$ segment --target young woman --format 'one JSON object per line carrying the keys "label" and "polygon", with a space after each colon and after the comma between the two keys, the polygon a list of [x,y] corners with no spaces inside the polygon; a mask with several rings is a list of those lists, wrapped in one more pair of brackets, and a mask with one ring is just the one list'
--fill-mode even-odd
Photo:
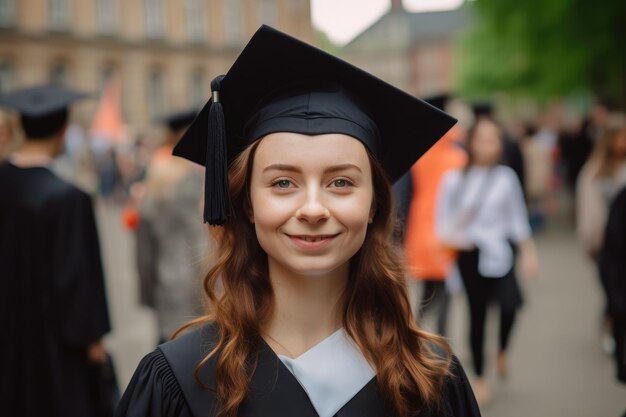
{"label": "young woman", "polygon": [[[590,157],[583,167],[577,180],[576,195],[576,218],[578,238],[585,251],[593,263],[597,264],[602,243],[610,205],[620,189],[626,185],[626,116],[621,113],[611,113],[601,130],[601,134],[595,143]],[[604,350],[610,353],[615,349],[615,344],[611,334],[611,319],[608,307],[608,299],[604,308],[602,329],[603,333],[601,342]]]}
{"label": "young woman", "polygon": [[588,255],[595,260],[602,243],[603,233],[606,222],[609,205],[617,193],[626,183],[626,115],[618,113],[612,113],[602,129],[603,133],[595,144],[593,151],[588,161],[583,167],[577,182],[576,200],[577,204],[577,230],[580,241]]}
{"label": "young woman", "polygon": [[499,346],[497,365],[501,376],[506,373],[506,352],[517,309],[522,305],[522,299],[515,275],[515,250],[519,250],[522,269],[525,275],[532,276],[536,274],[538,266],[536,252],[533,243],[521,186],[514,171],[500,164],[503,152],[503,131],[489,118],[482,115],[468,133],[467,141],[468,163],[465,168],[447,173],[441,184],[436,223],[438,233],[443,242],[459,250],[457,265],[465,287],[470,311],[470,345],[476,377],[474,388],[479,403],[489,401],[490,392],[484,376],[484,336],[487,307],[493,299],[499,303],[501,312]]}
{"label": "young woman", "polygon": [[210,307],[207,315],[190,324],[193,328],[155,350],[142,361],[119,405],[117,416],[417,416],[479,416],[479,412],[463,370],[443,340],[415,327],[404,285],[404,270],[392,239],[394,213],[389,179],[396,179],[455,122],[447,115],[344,62],[265,26],[258,31],[225,77],[213,80],[213,95],[173,152],[207,166],[204,220],[224,227],[216,231],[219,246],[215,265],[205,278],[204,287]]}
{"label": "young woman", "polygon": [[199,212],[200,202],[198,190],[202,185],[203,176],[197,166],[183,159],[172,156],[172,150],[182,134],[195,118],[197,109],[169,115],[164,121],[168,128],[164,144],[157,149],[147,168],[141,199],[138,205],[139,223],[136,234],[136,252],[137,268],[140,284],[141,303],[154,309],[157,320],[158,336],[160,343],[167,341],[181,325],[199,313],[201,302],[198,286],[203,266],[201,260],[209,249],[206,244],[205,232],[194,219]]}

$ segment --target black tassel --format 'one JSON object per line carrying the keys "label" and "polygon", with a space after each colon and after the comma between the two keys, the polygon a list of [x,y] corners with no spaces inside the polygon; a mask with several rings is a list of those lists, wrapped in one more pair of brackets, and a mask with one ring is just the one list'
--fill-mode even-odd
{"label": "black tassel", "polygon": [[230,202],[228,192],[227,163],[226,132],[226,126],[223,108],[219,98],[220,86],[224,76],[217,76],[211,83],[212,97],[212,103],[209,110],[205,179],[204,222],[213,225],[223,225],[226,221],[228,215],[230,211]]}

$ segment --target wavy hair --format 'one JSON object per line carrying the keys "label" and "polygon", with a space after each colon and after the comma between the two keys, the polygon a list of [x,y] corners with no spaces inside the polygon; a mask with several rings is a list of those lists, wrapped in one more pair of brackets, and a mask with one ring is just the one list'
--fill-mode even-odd
{"label": "wavy hair", "polygon": [[[407,417],[416,415],[424,408],[437,408],[440,404],[444,380],[450,373],[451,352],[444,339],[420,330],[413,320],[409,301],[405,288],[405,274],[401,253],[393,238],[395,223],[392,190],[384,170],[370,154],[376,211],[361,248],[351,259],[349,279],[343,297],[343,326],[377,372],[377,386],[386,403],[393,408],[398,416]],[[253,160],[259,140],[244,150],[232,163],[229,169],[229,189],[233,209],[232,218],[216,235],[218,242],[216,262],[204,279],[204,290],[208,299],[206,315],[187,324],[179,332],[193,325],[215,321],[219,330],[219,338],[214,348],[198,365],[196,374],[213,357],[216,362],[216,393],[218,404],[217,417],[235,417],[249,390],[249,384],[256,365],[254,353],[258,350],[263,327],[271,315],[274,299],[268,273],[267,256],[257,240],[253,224],[249,220],[250,207],[249,187]]]}

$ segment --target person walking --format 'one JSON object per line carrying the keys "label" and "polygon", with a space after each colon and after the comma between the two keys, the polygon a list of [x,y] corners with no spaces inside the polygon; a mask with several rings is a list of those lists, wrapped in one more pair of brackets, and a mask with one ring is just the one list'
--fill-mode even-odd
{"label": "person walking", "polygon": [[522,270],[526,276],[535,276],[538,270],[538,260],[532,237],[521,185],[515,173],[511,168],[501,165],[504,144],[503,132],[492,119],[483,115],[468,132],[467,142],[468,162],[465,168],[447,172],[442,181],[437,206],[436,228],[439,238],[447,245],[459,251],[457,264],[466,292],[470,315],[470,345],[476,378],[473,385],[478,402],[484,404],[490,400],[491,394],[485,376],[484,344],[485,340],[485,327],[488,305],[495,300],[500,306],[500,329],[497,367],[501,377],[507,374],[506,354],[517,311],[522,306],[522,296],[515,273],[515,253],[519,252]]}
{"label": "person walking", "polygon": [[3,341],[0,354],[0,411],[7,416],[37,416],[92,417],[106,415],[106,406],[112,414],[113,403],[102,404],[98,395],[98,368],[107,362],[107,355],[101,340],[110,329],[104,279],[94,212],[90,196],[56,176],[50,169],[53,158],[61,152],[71,104],[85,96],[81,93],[55,86],[37,86],[16,91],[0,97],[0,104],[14,108],[19,112],[25,140],[0,168],[0,312]]}
{"label": "person walking", "polygon": [[615,352],[616,376],[619,381],[626,383],[626,188],[622,188],[611,204],[602,247],[599,259],[600,275],[605,289],[608,302],[608,311],[612,318],[612,329],[616,347]]}
{"label": "person walking", "polygon": [[143,195],[139,204],[139,221],[136,237],[136,257],[140,283],[140,291],[141,303],[154,309],[156,313],[159,343],[167,341],[181,325],[197,316],[201,310],[201,298],[196,290],[200,287],[203,268],[203,255],[209,251],[206,246],[207,236],[197,222],[200,215],[200,194],[203,188],[201,171],[186,160],[171,156],[173,147],[197,114],[195,110],[172,114],[164,120],[168,128],[167,136],[164,144],[155,153],[148,166]]}
{"label": "person walking", "polygon": [[[417,317],[418,323],[431,312],[435,313],[438,334],[445,336],[447,332],[448,308],[450,296],[446,288],[446,279],[454,262],[455,254],[438,239],[435,229],[436,200],[441,179],[447,171],[465,166],[466,156],[460,144],[464,132],[460,126],[456,125],[445,135],[422,157],[413,165],[411,171],[413,189],[406,229],[405,248],[408,270],[410,277],[422,283],[421,301],[417,309]],[[443,111],[449,95],[442,95],[425,100]]]}
{"label": "person walking", "polygon": [[[606,124],[601,127],[601,135],[595,143],[591,156],[582,169],[577,181],[576,190],[576,222],[578,238],[585,252],[593,264],[597,265],[599,252],[602,244],[608,213],[608,208],[619,190],[626,185],[626,116],[621,113],[613,113],[608,116]],[[611,319],[607,304],[609,300],[605,300],[605,307],[602,313],[603,319],[601,345],[605,352],[611,353],[615,347],[611,332]]]}
{"label": "person walking", "polygon": [[289,416],[312,417],[352,416],[480,416],[462,367],[442,338],[423,331],[414,324],[406,291],[402,258],[393,241],[394,216],[391,186],[421,155],[455,123],[454,119],[353,66],[292,37],[265,26],[256,33],[226,75],[212,81],[212,97],[175,148],[173,153],[206,166],[204,220],[223,229],[214,230],[218,240],[216,263],[203,282],[209,309],[206,315],[189,324],[185,333],[143,358],[117,410],[117,416]]}

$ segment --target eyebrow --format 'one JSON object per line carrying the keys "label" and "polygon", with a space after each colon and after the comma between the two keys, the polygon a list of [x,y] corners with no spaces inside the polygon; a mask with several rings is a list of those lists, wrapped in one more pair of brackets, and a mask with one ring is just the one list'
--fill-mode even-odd
{"label": "eyebrow", "polygon": [[[264,168],[263,170],[264,174],[266,171],[275,170],[293,172],[298,173],[302,173],[302,169],[294,165],[280,164],[273,164]],[[362,171],[357,165],[349,163],[344,164],[336,165],[326,168],[323,173],[331,173],[351,169],[355,169],[362,173]]]}

